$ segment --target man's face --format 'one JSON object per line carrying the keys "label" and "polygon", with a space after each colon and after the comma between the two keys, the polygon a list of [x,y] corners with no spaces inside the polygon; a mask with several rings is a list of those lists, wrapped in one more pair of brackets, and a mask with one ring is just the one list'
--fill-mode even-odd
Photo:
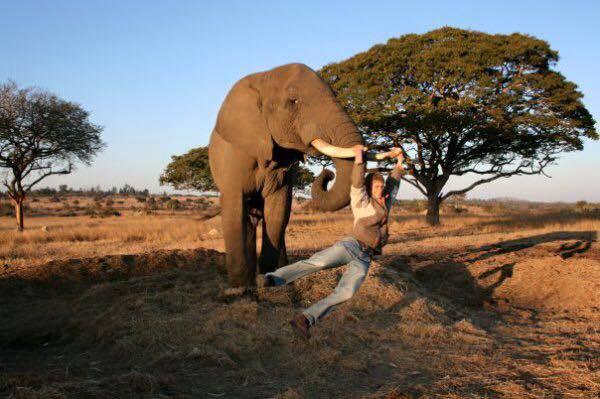
{"label": "man's face", "polygon": [[380,200],[381,199],[383,194],[384,184],[382,181],[374,179],[371,184],[371,191],[372,197],[378,200]]}

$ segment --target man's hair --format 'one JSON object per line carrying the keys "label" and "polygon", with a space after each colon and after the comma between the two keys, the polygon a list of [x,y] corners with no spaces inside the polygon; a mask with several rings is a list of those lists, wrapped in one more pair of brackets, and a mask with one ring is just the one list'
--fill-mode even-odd
{"label": "man's hair", "polygon": [[382,174],[378,172],[372,172],[368,173],[365,179],[365,185],[368,196],[371,197],[372,195],[371,190],[373,181],[379,181],[384,182],[384,179]]}

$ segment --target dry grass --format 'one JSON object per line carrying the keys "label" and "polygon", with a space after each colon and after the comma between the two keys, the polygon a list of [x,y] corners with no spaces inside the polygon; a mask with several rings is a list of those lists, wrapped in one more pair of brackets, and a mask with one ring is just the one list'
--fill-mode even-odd
{"label": "dry grass", "polygon": [[[298,280],[290,286],[250,291],[240,298],[223,298],[224,274],[221,254],[197,248],[223,249],[218,218],[203,221],[184,216],[132,216],[105,219],[71,218],[30,218],[25,234],[12,233],[12,219],[0,220],[0,260],[7,265],[0,281],[0,395],[17,398],[115,397],[293,398],[336,397],[375,398],[590,398],[600,395],[600,252],[596,246],[600,220],[596,212],[501,215],[446,215],[443,226],[433,229],[424,224],[421,216],[397,211],[391,221],[391,238],[383,256],[372,264],[368,279],[354,299],[343,304],[317,325],[309,342],[297,339],[286,324],[294,312],[331,292],[344,268],[324,271]],[[293,214],[286,239],[293,260],[335,242],[349,231],[353,220],[347,211],[333,214]]]}
{"label": "dry grass", "polygon": [[[219,233],[208,234],[219,225],[217,219],[207,223],[202,223],[202,218],[192,215],[165,215],[153,216],[126,214],[124,216],[98,219],[84,216],[72,218],[53,217],[31,218],[27,220],[26,230],[21,234],[13,229],[14,221],[10,218],[0,218],[0,232],[2,239],[0,243],[0,260],[12,268],[29,267],[45,263],[52,260],[99,256],[106,254],[122,254],[146,252],[161,249],[184,249],[197,247],[219,238]],[[46,231],[42,230],[45,225]]]}

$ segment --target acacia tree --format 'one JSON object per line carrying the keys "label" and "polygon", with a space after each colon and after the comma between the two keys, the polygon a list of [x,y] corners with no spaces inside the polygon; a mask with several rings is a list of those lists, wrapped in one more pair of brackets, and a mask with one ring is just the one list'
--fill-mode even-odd
{"label": "acacia tree", "polygon": [[14,204],[18,231],[24,231],[23,204],[32,187],[48,176],[73,172],[75,162],[79,161],[89,165],[94,155],[105,146],[100,137],[102,127],[91,123],[88,118],[90,114],[77,104],[63,100],[51,93],[33,88],[20,89],[13,81],[0,85],[0,168],[5,168],[3,184],[7,189],[7,193]]}
{"label": "acacia tree", "polygon": [[216,191],[217,188],[214,182],[210,171],[208,155],[208,147],[199,147],[193,149],[182,155],[172,155],[170,164],[168,164],[163,173],[159,178],[160,185],[170,185],[179,190]]}
{"label": "acacia tree", "polygon": [[[439,205],[450,196],[465,193],[479,185],[510,176],[540,174],[561,152],[583,150],[583,138],[598,139],[593,118],[581,101],[582,95],[574,84],[553,68],[560,57],[545,41],[524,34],[495,35],[446,27],[422,35],[410,34],[391,39],[385,45],[377,45],[344,61],[327,65],[320,71],[321,76],[330,84],[340,101],[363,133],[368,144],[374,147],[403,146],[412,163],[404,179],[428,198],[427,222],[432,225],[439,224]],[[479,176],[473,183],[461,189],[442,192],[451,175],[467,175]]]}

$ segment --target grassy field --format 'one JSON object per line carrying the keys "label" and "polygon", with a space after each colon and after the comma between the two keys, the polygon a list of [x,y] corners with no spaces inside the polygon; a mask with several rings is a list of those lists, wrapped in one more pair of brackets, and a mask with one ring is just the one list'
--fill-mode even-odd
{"label": "grassy field", "polygon": [[[345,268],[329,269],[301,279],[288,286],[256,290],[238,298],[224,297],[223,247],[219,216],[210,218],[194,210],[139,212],[131,200],[113,204],[122,216],[98,217],[79,215],[68,217],[54,216],[46,200],[31,205],[45,210],[25,220],[26,232],[15,232],[13,217],[0,217],[0,396],[16,398],[338,398],[591,398],[600,396],[600,251],[597,245],[600,216],[597,210],[560,206],[546,206],[493,210],[468,205],[464,212],[447,212],[436,229],[425,225],[423,215],[408,206],[395,208],[390,223],[390,242],[381,256],[372,263],[368,277],[358,294],[318,323],[309,342],[293,336],[287,321],[297,311],[330,293]],[[350,212],[309,213],[296,209],[286,234],[291,260],[302,258],[341,239],[352,227]]]}

